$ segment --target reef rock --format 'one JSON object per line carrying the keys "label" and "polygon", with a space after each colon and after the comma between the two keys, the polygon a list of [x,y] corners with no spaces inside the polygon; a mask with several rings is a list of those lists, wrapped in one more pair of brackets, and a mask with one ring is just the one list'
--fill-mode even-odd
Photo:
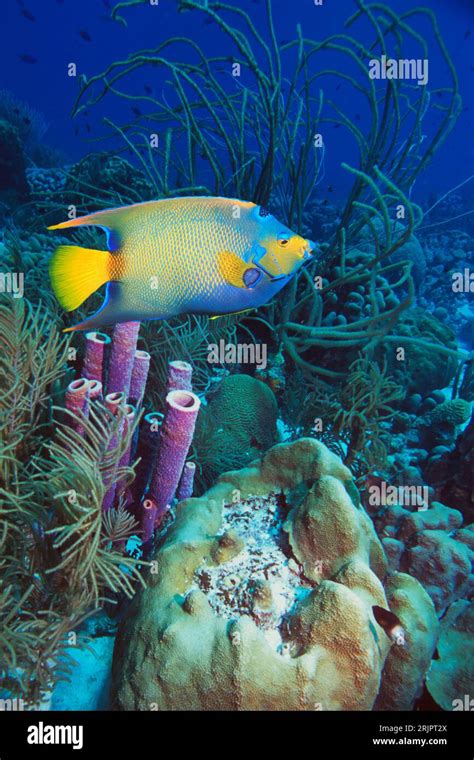
{"label": "reef rock", "polygon": [[400,642],[392,646],[385,663],[382,676],[382,685],[373,709],[390,711],[411,709],[416,698],[420,693],[424,677],[430,665],[437,638],[438,622],[434,605],[427,593],[414,577],[400,573],[394,573],[386,582],[386,592],[391,611],[395,613],[402,623],[403,631]]}
{"label": "reef rock", "polygon": [[438,612],[442,612],[452,602],[469,595],[474,585],[474,579],[472,568],[474,541],[472,526],[462,527],[463,517],[461,512],[434,501],[430,508],[413,512],[398,505],[386,507],[375,518],[375,524],[389,560],[391,570],[400,570],[414,576],[424,587],[433,601]]}
{"label": "reef rock", "polygon": [[7,121],[0,119],[0,200],[8,205],[14,205],[26,200],[29,192],[26,176],[26,162],[20,137],[17,129]]}
{"label": "reef rock", "polygon": [[438,658],[434,659],[427,675],[426,684],[429,692],[438,705],[446,711],[457,710],[473,710],[474,706],[472,691],[472,686],[474,679],[474,602],[461,600],[450,606],[441,623],[440,635],[437,647]]}
{"label": "reef rock", "polygon": [[[373,606],[389,607],[384,588],[387,561],[370,519],[361,506],[348,468],[319,441],[306,438],[275,446],[246,469],[223,474],[205,495],[179,503],[175,520],[155,554],[146,589],[139,591],[119,628],[114,655],[112,699],[115,709],[136,710],[371,710],[380,689],[382,670],[393,641],[374,619]],[[408,583],[415,600],[401,605],[407,640],[416,648],[405,655],[410,675],[408,702],[421,684],[434,634],[432,604],[416,580],[397,574],[389,585],[390,593],[404,595]]]}

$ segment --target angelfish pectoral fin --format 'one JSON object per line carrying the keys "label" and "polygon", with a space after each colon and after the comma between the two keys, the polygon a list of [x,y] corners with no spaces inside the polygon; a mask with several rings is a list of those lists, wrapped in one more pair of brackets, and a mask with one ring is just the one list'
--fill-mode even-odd
{"label": "angelfish pectoral fin", "polygon": [[227,251],[223,251],[218,254],[217,258],[219,270],[224,280],[229,284],[239,288],[250,289],[254,288],[261,280],[263,276],[263,272],[256,267],[242,260],[237,254]]}
{"label": "angelfish pectoral fin", "polygon": [[254,311],[255,310],[252,306],[252,308],[245,309],[234,312],[230,312],[225,314],[214,315],[209,317],[210,320],[214,320],[219,319],[225,317],[234,316]]}

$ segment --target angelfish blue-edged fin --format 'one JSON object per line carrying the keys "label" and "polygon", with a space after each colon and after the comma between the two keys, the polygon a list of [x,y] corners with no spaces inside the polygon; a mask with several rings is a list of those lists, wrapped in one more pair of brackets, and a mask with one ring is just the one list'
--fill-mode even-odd
{"label": "angelfish blue-edged fin", "polygon": [[130,316],[124,313],[120,306],[122,286],[120,282],[108,282],[106,289],[106,293],[103,304],[98,311],[89,318],[71,327],[66,328],[62,331],[65,332],[97,329],[100,327],[117,323],[118,322],[130,320]]}

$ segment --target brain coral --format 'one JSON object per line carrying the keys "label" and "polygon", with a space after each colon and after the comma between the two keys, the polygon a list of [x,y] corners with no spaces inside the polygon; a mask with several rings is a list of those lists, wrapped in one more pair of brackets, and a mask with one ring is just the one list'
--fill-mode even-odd
{"label": "brain coral", "polygon": [[277,430],[276,425],[278,410],[275,395],[268,385],[246,374],[235,374],[224,378],[210,397],[206,407],[202,407],[197,423],[195,438],[198,459],[205,472],[206,480],[211,481],[226,469],[243,467],[265,451],[277,441]]}
{"label": "brain coral", "polygon": [[[165,710],[371,710],[380,688],[382,670],[392,642],[374,618],[373,605],[388,607],[383,583],[386,572],[385,556],[371,522],[359,503],[349,470],[321,443],[309,438],[273,447],[261,460],[242,470],[225,473],[203,497],[187,499],[178,505],[176,519],[156,553],[146,587],[137,594],[119,629],[114,655],[112,699],[115,709]],[[403,621],[408,635],[425,654],[432,647],[432,604],[424,598],[422,607],[405,606]],[[410,674],[410,701],[424,674],[425,657],[412,650],[406,652],[404,665]],[[405,576],[397,573],[390,588],[404,594]],[[423,591],[416,580],[410,578],[411,592],[423,596]]]}
{"label": "brain coral", "polygon": [[471,403],[462,399],[456,399],[447,401],[437,406],[430,415],[432,423],[437,424],[453,426],[461,425],[468,421],[471,415],[472,407]]}
{"label": "brain coral", "polygon": [[394,375],[396,381],[404,385],[410,394],[419,393],[424,397],[433,390],[448,386],[456,371],[456,359],[445,356],[432,348],[423,348],[419,345],[404,342],[403,338],[420,338],[430,344],[444,346],[454,349],[458,348],[452,330],[431,314],[420,308],[415,308],[403,313],[395,329],[400,338],[400,346],[405,349],[405,361],[398,361],[394,351],[389,351],[386,356],[390,370]]}

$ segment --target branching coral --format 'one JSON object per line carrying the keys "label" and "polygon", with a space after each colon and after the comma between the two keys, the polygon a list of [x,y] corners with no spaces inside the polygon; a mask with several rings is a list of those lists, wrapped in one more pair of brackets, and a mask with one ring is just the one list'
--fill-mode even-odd
{"label": "branching coral", "polygon": [[347,376],[342,383],[330,385],[320,380],[310,385],[301,378],[295,380],[297,386],[303,385],[307,391],[299,410],[291,407],[291,398],[296,392],[292,385],[283,399],[288,424],[296,430],[315,435],[339,455],[359,479],[364,479],[368,471],[375,467],[383,468],[387,455],[382,435],[381,423],[390,419],[395,415],[397,403],[404,398],[405,390],[388,375],[385,367],[380,368],[378,364],[366,356],[360,356],[349,368]]}

